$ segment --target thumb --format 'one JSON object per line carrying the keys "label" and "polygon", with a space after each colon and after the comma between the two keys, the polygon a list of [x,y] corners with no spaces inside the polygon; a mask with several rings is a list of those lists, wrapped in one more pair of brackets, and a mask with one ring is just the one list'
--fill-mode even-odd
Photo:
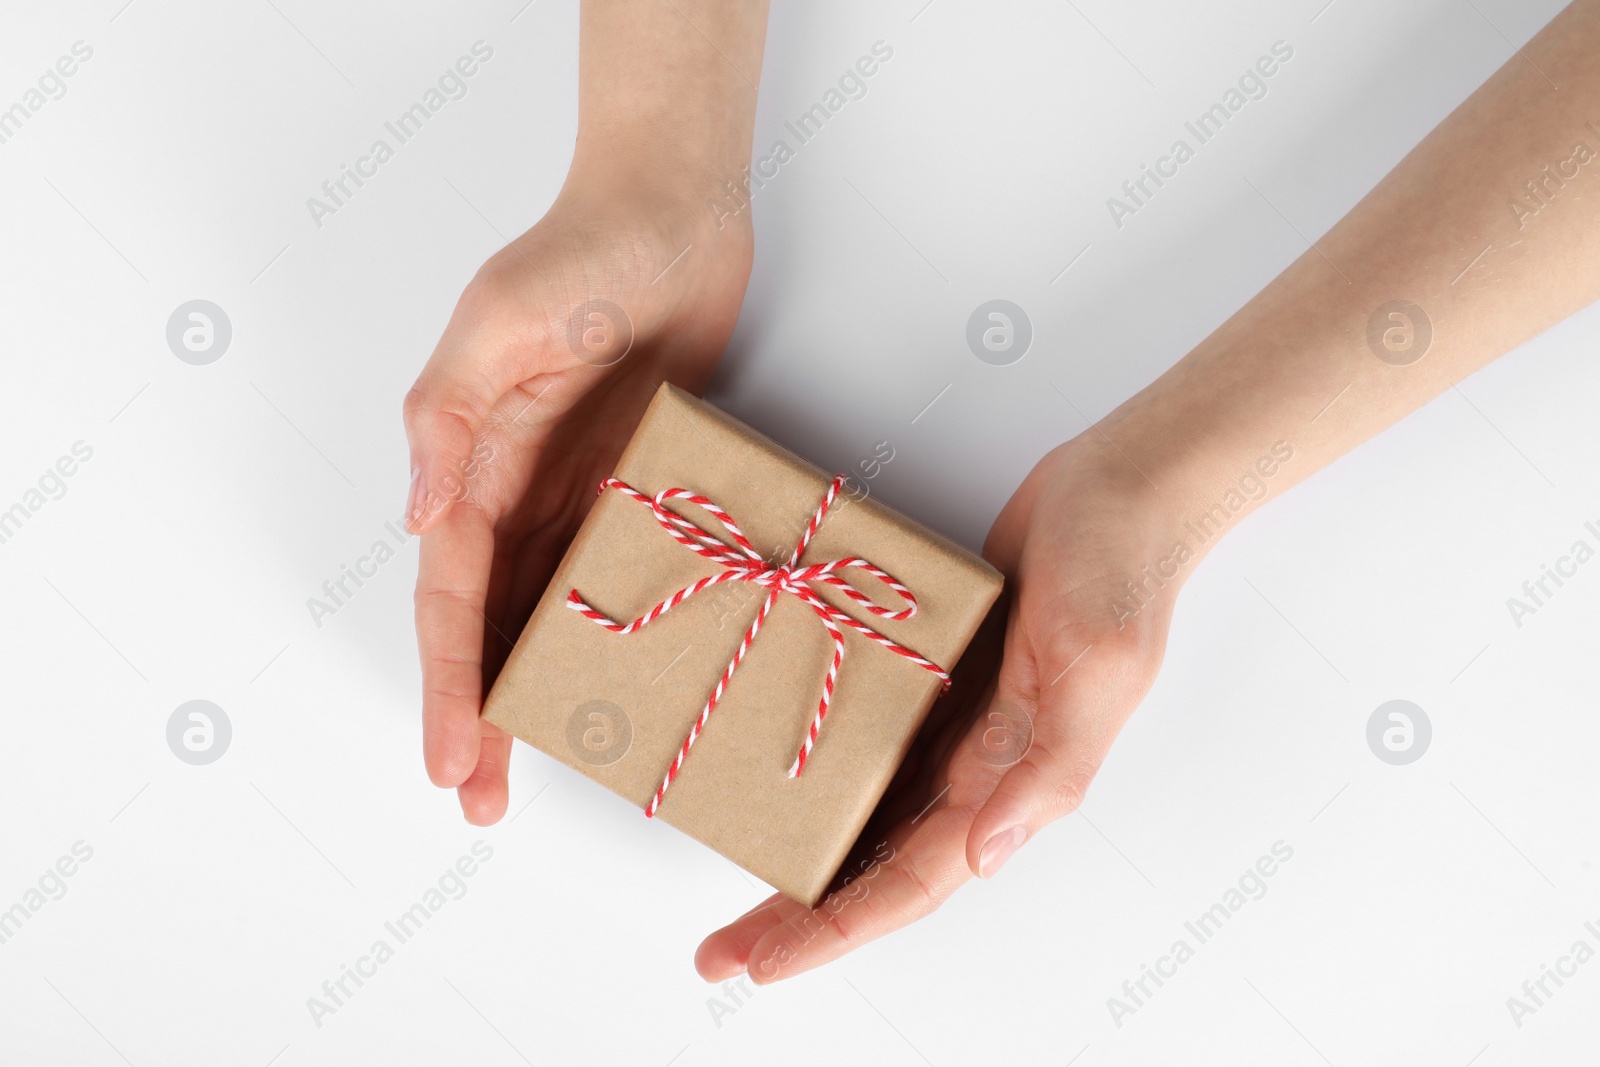
{"label": "thumb", "polygon": [[405,398],[403,412],[410,453],[411,480],[404,521],[411,533],[422,534],[438,525],[454,503],[465,497],[469,479],[475,474],[477,440],[495,406],[510,390],[542,370],[550,369],[550,329],[542,323],[543,300],[537,291],[530,296],[519,289],[513,273],[491,260],[465,288],[431,357]]}
{"label": "thumb", "polygon": [[404,421],[410,448],[411,480],[405,512],[405,525],[412,534],[423,534],[438,524],[454,502],[465,496],[468,478],[475,473],[474,458],[477,439],[487,417],[502,392],[497,384],[465,368],[441,365],[432,360],[404,399]]}
{"label": "thumb", "polygon": [[[969,829],[966,853],[969,867],[979,877],[991,877],[1018,848],[1049,823],[1078,809],[1126,714],[1116,715],[1108,705],[1107,667],[1113,650],[1064,634],[1036,653],[1019,634],[1021,627],[1011,626],[993,701],[977,728],[987,730],[979,751],[999,754],[988,762],[1010,764]],[[989,735],[999,730],[1005,743],[996,746]]]}
{"label": "thumb", "polygon": [[[545,274],[513,245],[507,247],[522,260],[518,263],[500,255],[481,270],[464,292],[436,349],[404,401],[404,420],[410,447],[412,477],[404,524],[415,534],[427,533],[465,495],[468,481],[476,471],[478,437],[495,406],[514,389],[540,375],[560,376],[572,371],[609,367],[632,347],[634,332],[628,312],[612,302],[595,298],[571,308],[541,284],[521,281],[525,266]],[[597,313],[606,328],[592,331],[607,346],[595,356],[586,327]]]}

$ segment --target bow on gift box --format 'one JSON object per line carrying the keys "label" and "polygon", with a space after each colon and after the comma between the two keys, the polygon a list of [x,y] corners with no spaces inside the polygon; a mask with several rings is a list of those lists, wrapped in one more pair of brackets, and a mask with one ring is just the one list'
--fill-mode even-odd
{"label": "bow on gift box", "polygon": [[[679,488],[666,489],[651,498],[614,477],[599,484],[600,494],[610,487],[651,508],[658,523],[680,544],[721,565],[723,569],[676,592],[630,623],[620,624],[587,604],[574,589],[569,592],[567,606],[618,635],[635,632],[702,590],[730,581],[749,582],[770,590],[644,813],[652,818],[780,593],[790,593],[811,607],[833,638],[834,653],[815,715],[788,775],[795,778],[802,772],[829,709],[844,650],[842,624],[937,675],[947,690],[951,680],[944,669],[822,600],[811,584],[820,582],[837,588],[873,615],[894,620],[910,619],[918,609],[915,594],[891,575],[864,559],[855,556],[801,567],[797,564],[846,481],[846,475],[836,475],[785,565],[772,567],[756,552],[732,517],[708,497]],[[838,572],[851,568],[862,570],[883,582],[906,603],[898,612],[879,606]],[[684,500],[709,512],[734,540],[732,546],[664,506],[666,500]]]}

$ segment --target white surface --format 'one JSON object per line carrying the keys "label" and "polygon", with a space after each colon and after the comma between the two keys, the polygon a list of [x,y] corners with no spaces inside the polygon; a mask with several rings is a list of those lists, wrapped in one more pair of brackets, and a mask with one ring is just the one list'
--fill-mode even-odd
{"label": "white surface", "polygon": [[[1247,521],[1201,569],[1182,599],[1163,676],[1117,745],[1084,810],[1026,847],[994,883],[969,885],[932,919],[715,1017],[689,959],[700,937],[764,895],[731,865],[523,745],[512,770],[514,819],[476,831],[421,770],[410,544],[319,630],[304,602],[385,534],[407,490],[399,403],[472,269],[541,214],[563,176],[575,126],[575,7],[555,1],[315,4],[100,0],[7,7],[0,39],[0,108],[80,39],[95,54],[0,153],[4,205],[0,508],[9,507],[80,439],[94,455],[0,552],[6,630],[0,909],[11,906],[80,839],[94,854],[0,951],[0,1061],[19,1064],[670,1063],[689,1064],[1573,1063],[1595,1043],[1600,962],[1589,963],[1519,1029],[1505,1002],[1600,920],[1595,642],[1600,563],[1585,568],[1518,630],[1504,602],[1600,517],[1594,478],[1600,311],[1584,313],[1490,368]],[[750,296],[713,398],[823,464],[846,467],[886,438],[898,452],[874,486],[886,500],[972,544],[1039,453],[1085,426],[1056,390],[1096,419],[1184,353],[1322,232],[1561,6],[1551,0],[997,4],[782,2],[774,10],[756,143],[765,147],[879,39],[895,57],[755,201],[759,250]],[[345,209],[316,229],[303,203],[479,38],[495,58]],[[1104,202],[1279,39],[1295,58],[1136,218],[1114,228]],[[1145,1007],[1115,1026],[1105,1003],[1281,839],[1294,857]],[[494,849],[466,889],[319,1028],[306,1004],[479,839]],[[1033,317],[1034,349],[1011,368],[981,365],[962,340],[968,312],[993,296],[1018,301]],[[1430,752],[1410,767],[1381,764],[1364,742],[1368,714],[1396,696],[1425,707],[1436,731]],[[213,366],[181,364],[164,343],[167,315],[197,296],[227,309],[235,339]],[[235,735],[219,763],[189,767],[167,749],[168,716],[197,697],[224,707]],[[825,384],[839,371],[870,384],[841,403]]]}

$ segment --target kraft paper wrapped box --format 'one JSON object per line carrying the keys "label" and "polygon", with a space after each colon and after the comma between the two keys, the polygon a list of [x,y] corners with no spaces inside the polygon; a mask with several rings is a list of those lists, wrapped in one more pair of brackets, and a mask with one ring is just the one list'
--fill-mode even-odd
{"label": "kraft paper wrapped box", "polygon": [[[780,590],[687,753],[683,747],[772,591],[772,571],[788,562],[833,482],[828,475],[689,393],[664,383],[617,464],[614,483],[597,498],[488,696],[484,715],[492,722],[714,849],[799,902],[817,904],[885,791],[944,682],[935,670],[952,668],[1000,592],[1002,576],[981,558],[872,500],[838,493],[792,571],[798,585],[810,566],[857,557],[904,584],[915,598],[915,613],[890,585],[863,566],[842,567],[803,584],[833,615],[845,649],[826,713],[797,777],[791,775],[817,716],[837,647],[828,622],[792,588]],[[765,562],[749,561],[719,518],[688,498],[666,499],[659,506],[697,528],[678,526],[680,536],[714,536],[705,552],[722,552],[735,566],[710,558],[674,537],[658,518],[652,498],[673,488],[687,490],[722,508]],[[827,578],[848,580],[876,612]],[[685,599],[673,594],[713,577]],[[648,615],[647,624],[621,632],[621,627]]]}

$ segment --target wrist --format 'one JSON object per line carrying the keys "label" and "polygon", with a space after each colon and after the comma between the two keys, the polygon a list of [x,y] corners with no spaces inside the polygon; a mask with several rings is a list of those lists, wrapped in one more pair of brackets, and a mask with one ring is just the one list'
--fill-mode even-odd
{"label": "wrist", "polygon": [[1335,420],[1316,421],[1317,409],[1342,392],[1334,380],[1350,381],[1346,354],[1309,336],[1289,348],[1305,354],[1299,357],[1278,357],[1265,366],[1252,347],[1231,343],[1223,329],[1081,436],[1097,439],[1106,464],[1120,463],[1138,478],[1158,522],[1187,539],[1191,548],[1202,556],[1258,506],[1311,474],[1326,461],[1325,434]]}
{"label": "wrist", "polygon": [[736,247],[750,242],[753,229],[748,196],[738,196],[745,162],[736,167],[719,160],[672,157],[640,158],[636,146],[619,152],[576,156],[556,201],[596,218],[645,218],[657,221],[667,244],[674,244],[673,255],[689,243],[710,249],[714,239]]}
{"label": "wrist", "polygon": [[1085,625],[1084,641],[1097,641],[1095,635],[1153,639],[1159,648],[1177,595],[1209,546],[1185,528],[1185,510],[1175,505],[1167,482],[1157,489],[1117,446],[1093,428],[1047,453],[1018,488],[997,519],[984,546],[984,555],[1014,579],[1030,570],[1044,577],[1031,581],[1033,595],[1044,599],[1033,610]]}
{"label": "wrist", "polygon": [[[1120,578],[1133,578],[1144,563],[1155,563],[1179,540],[1187,538],[1182,527],[1190,521],[1192,489],[1179,483],[1171,470],[1153,467],[1147,460],[1135,459],[1123,442],[1105,434],[1102,427],[1092,427],[1056,450],[1066,456],[1057,466],[1057,481],[1075,493],[1088,493],[1094,501],[1093,510],[1118,530],[1113,540],[1125,550],[1114,562]],[[1189,544],[1190,554],[1197,559],[1209,545]]]}
{"label": "wrist", "polygon": [[1166,404],[1141,394],[1131,411],[1120,410],[1061,447],[1065,456],[1056,469],[1079,491],[1089,485],[1101,500],[1114,500],[1116,519],[1127,554],[1118,564],[1127,573],[1119,577],[1143,588],[1170,586],[1172,594],[1183,584],[1201,560],[1256,507],[1308,472],[1311,465],[1300,443],[1292,438],[1233,427],[1225,434],[1202,419],[1183,418]]}

